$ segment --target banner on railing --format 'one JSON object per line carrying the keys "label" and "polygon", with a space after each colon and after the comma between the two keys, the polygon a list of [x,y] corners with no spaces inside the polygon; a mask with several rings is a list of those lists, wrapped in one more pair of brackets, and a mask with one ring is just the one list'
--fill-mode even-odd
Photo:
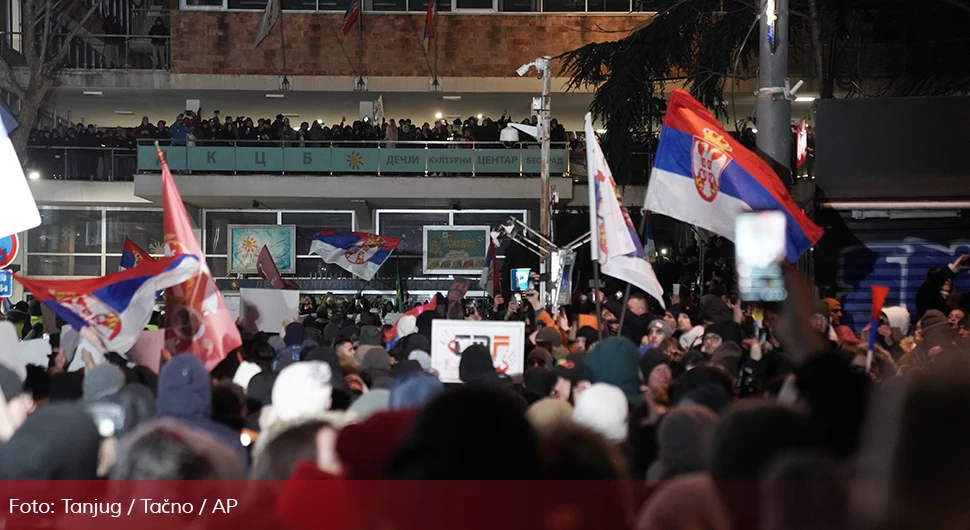
{"label": "banner on railing", "polygon": [[[539,174],[541,170],[541,156],[539,149],[501,148],[473,148],[463,149],[440,147],[421,148],[411,147],[384,148],[364,147],[280,147],[168,146],[163,148],[172,171],[272,173],[373,173],[408,174]],[[160,170],[154,146],[138,146],[138,170],[143,171]],[[553,149],[550,158],[550,174],[566,174],[568,167],[568,152],[564,149]]]}

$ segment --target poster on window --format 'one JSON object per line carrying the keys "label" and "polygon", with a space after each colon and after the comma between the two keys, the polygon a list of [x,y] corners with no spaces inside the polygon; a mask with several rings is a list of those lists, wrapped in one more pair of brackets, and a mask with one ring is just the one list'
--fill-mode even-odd
{"label": "poster on window", "polygon": [[438,319],[432,322],[431,345],[432,368],[438,372],[440,380],[445,383],[460,383],[459,370],[462,352],[469,346],[476,343],[485,346],[491,355],[496,371],[514,377],[522,375],[525,361],[525,323],[520,321],[483,321]]}
{"label": "poster on window", "polygon": [[263,246],[267,246],[278,268],[281,273],[294,273],[296,265],[295,243],[296,239],[296,225],[234,225],[230,224],[227,228],[228,236],[228,273],[257,273],[257,263],[259,254]]}
{"label": "poster on window", "polygon": [[424,250],[423,259],[423,269],[425,273],[438,274],[473,274],[480,275],[485,266],[490,228],[486,226],[424,226],[423,233]]}

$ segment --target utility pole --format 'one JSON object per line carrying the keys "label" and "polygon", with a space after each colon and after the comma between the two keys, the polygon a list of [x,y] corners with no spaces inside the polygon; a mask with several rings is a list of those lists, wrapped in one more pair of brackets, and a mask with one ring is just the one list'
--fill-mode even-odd
{"label": "utility pole", "polygon": [[550,209],[551,202],[550,195],[550,135],[551,108],[551,57],[544,56],[536,59],[536,66],[540,73],[542,82],[541,103],[538,112],[541,149],[540,218],[540,233],[547,238],[551,238],[550,225],[551,214]]}
{"label": "utility pole", "polygon": [[761,0],[759,63],[759,87],[755,108],[757,128],[757,148],[761,157],[774,169],[786,186],[790,188],[792,183],[790,165],[791,119],[791,104],[788,91],[788,34],[789,0]]}

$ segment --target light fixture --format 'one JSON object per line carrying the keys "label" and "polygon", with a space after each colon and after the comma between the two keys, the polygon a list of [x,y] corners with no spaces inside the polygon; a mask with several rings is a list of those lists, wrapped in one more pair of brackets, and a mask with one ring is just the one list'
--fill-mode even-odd
{"label": "light fixture", "polygon": [[321,119],[318,119],[316,120],[318,124],[323,125],[324,123],[325,122]]}
{"label": "light fixture", "polygon": [[441,112],[436,112],[435,117],[437,119],[442,119],[443,115]]}
{"label": "light fixture", "polygon": [[445,95],[447,96],[442,96],[442,99],[446,101],[461,101],[462,97],[460,96],[455,96],[453,95],[449,96]]}
{"label": "light fixture", "polygon": [[281,99],[285,97],[284,94],[276,93],[269,93],[264,95],[266,98],[277,99]]}
{"label": "light fixture", "polygon": [[813,101],[817,98],[813,96],[799,96],[795,98],[795,102],[811,102]]}
{"label": "light fixture", "polygon": [[669,252],[669,251],[666,247],[660,249],[660,254],[664,256],[667,256]]}
{"label": "light fixture", "polygon": [[83,91],[83,95],[96,96],[102,96],[104,95],[102,91]]}
{"label": "light fixture", "polygon": [[483,114],[479,113],[477,116],[478,121],[483,119]]}
{"label": "light fixture", "polygon": [[301,115],[298,113],[283,113],[281,114],[283,117],[290,118],[298,117]]}
{"label": "light fixture", "polygon": [[596,129],[596,134],[604,134],[607,132],[606,129]]}
{"label": "light fixture", "polygon": [[116,110],[115,109],[114,114],[119,115],[132,115],[134,111],[126,110]]}
{"label": "light fixture", "polygon": [[37,180],[41,178],[41,176],[40,172],[35,170],[32,170],[28,172],[28,178],[31,180]]}

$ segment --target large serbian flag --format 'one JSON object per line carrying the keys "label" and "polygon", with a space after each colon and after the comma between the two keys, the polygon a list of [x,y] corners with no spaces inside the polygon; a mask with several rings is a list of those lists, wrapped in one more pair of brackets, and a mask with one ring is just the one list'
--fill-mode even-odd
{"label": "large serbian flag", "polygon": [[140,247],[126,236],[122,255],[118,270],[122,271],[133,268],[144,263],[147,263],[155,260],[149,253]]}
{"label": "large serbian flag", "polygon": [[180,284],[198,274],[200,267],[200,260],[194,255],[184,254],[179,256],[145,262],[136,267],[94,279],[72,280],[46,280],[28,279],[16,276],[17,280],[39,300],[46,305],[74,329],[81,330],[86,327],[99,337],[106,350],[125,353],[133,346],[152,315],[157,291]]}
{"label": "large serbian flag", "polygon": [[392,238],[374,234],[359,232],[350,232],[336,233],[324,231],[318,234],[311,243],[309,253],[318,255],[326,262],[339,266],[365,280],[371,280],[382,265],[402,240],[398,238]]}
{"label": "large serbian flag", "polygon": [[[233,350],[242,344],[241,337],[207,266],[203,260],[193,276],[185,281],[166,290],[165,296],[166,320],[165,348],[173,354],[188,352],[201,359],[210,371]],[[192,229],[191,223],[162,151],[158,150],[162,171],[163,216],[165,256],[179,256],[184,254],[203,255]],[[140,266],[132,270],[141,270]]]}
{"label": "large serbian flag", "polygon": [[661,134],[645,200],[645,209],[666,215],[709,230],[729,239],[734,240],[735,218],[741,212],[753,210],[779,210],[787,216],[787,260],[792,261],[818,241],[824,231],[808,219],[792,199],[784,185],[773,171],[763,160],[730,137],[705,107],[680,88],[672,93]]}

